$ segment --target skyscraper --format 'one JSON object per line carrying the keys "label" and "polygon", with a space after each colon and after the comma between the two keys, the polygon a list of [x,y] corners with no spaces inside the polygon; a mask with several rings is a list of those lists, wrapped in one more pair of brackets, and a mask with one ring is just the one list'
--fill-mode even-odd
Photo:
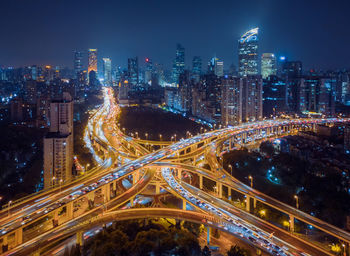
{"label": "skyscraper", "polygon": [[286,80],[278,77],[274,75],[270,75],[265,79],[263,81],[263,112],[264,116],[269,117],[271,116],[269,115],[275,115],[279,113],[285,112],[287,109],[287,103],[286,105],[287,100],[286,95],[287,97],[287,89]]}
{"label": "skyscraper", "polygon": [[260,75],[250,76],[249,75],[243,78],[242,109],[242,118],[243,122],[256,121],[262,119],[262,79]]}
{"label": "skyscraper", "polygon": [[239,47],[238,51],[239,63],[239,75],[242,76],[253,75],[257,75],[258,73],[258,28],[254,28],[243,34],[239,40]]}
{"label": "skyscraper", "polygon": [[263,55],[262,53],[261,64],[261,74],[264,80],[265,79],[271,75],[275,75],[277,74],[276,63],[276,58],[274,54],[272,53],[264,53]]}
{"label": "skyscraper", "polygon": [[49,132],[44,139],[44,188],[50,188],[50,187],[63,182],[68,181],[72,178],[73,152],[73,100],[69,93],[64,92],[62,98],[58,100],[53,100],[50,104],[50,127]]}
{"label": "skyscraper", "polygon": [[97,49],[89,49],[88,52],[88,74],[92,71],[94,71],[96,74],[97,76]]}
{"label": "skyscraper", "polygon": [[145,61],[145,66],[146,64],[145,71],[144,82],[147,84],[151,85],[153,72],[153,64],[151,59],[150,58],[146,58]]}
{"label": "skyscraper", "polygon": [[193,57],[192,66],[192,78],[193,78],[195,82],[199,82],[200,77],[202,70],[202,60],[200,56],[195,56]]}
{"label": "skyscraper", "polygon": [[173,65],[172,75],[172,79],[174,83],[178,84],[179,80],[179,76],[184,72],[185,68],[185,49],[181,44],[177,44],[176,53],[176,54]]}
{"label": "skyscraper", "polygon": [[221,87],[222,92],[221,113],[222,120],[221,121],[224,126],[230,125],[236,125],[242,122],[242,85],[243,87],[242,79],[237,77],[231,77],[229,78],[222,79],[222,89]]}
{"label": "skyscraper", "polygon": [[82,62],[83,58],[83,53],[80,51],[75,51],[74,54],[74,72],[75,78],[78,78],[80,73],[83,71],[83,66]]}
{"label": "skyscraper", "polygon": [[111,59],[109,58],[103,58],[103,68],[104,84],[107,86],[112,86],[112,66]]}
{"label": "skyscraper", "polygon": [[208,66],[208,72],[212,74],[214,74],[219,77],[222,77],[224,74],[223,70],[224,68],[223,61],[218,61],[220,60],[216,57],[214,57],[209,61]]}
{"label": "skyscraper", "polygon": [[139,83],[139,73],[138,58],[136,57],[134,58],[128,58],[128,79],[129,83],[133,86],[137,86]]}

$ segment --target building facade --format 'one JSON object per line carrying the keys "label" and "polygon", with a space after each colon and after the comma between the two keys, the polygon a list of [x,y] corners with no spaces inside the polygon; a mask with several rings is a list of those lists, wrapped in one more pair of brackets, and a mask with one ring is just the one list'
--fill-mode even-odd
{"label": "building facade", "polygon": [[241,76],[254,75],[258,75],[258,28],[254,28],[243,34],[239,40],[238,59],[239,57],[239,75]]}

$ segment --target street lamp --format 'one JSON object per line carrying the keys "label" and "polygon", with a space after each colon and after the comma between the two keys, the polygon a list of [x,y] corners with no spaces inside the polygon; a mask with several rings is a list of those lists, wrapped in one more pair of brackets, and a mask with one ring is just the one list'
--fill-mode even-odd
{"label": "street lamp", "polygon": [[296,201],[296,208],[299,209],[299,199],[297,195],[294,195],[294,197]]}
{"label": "street lamp", "polygon": [[87,172],[87,170],[90,165],[89,163],[88,163],[85,168],[85,172]]}
{"label": "street lamp", "polygon": [[60,179],[60,191],[61,193],[62,182],[63,184],[63,179]]}
{"label": "street lamp", "polygon": [[136,139],[138,139],[138,132],[135,132],[136,136]]}
{"label": "street lamp", "polygon": [[248,177],[250,181],[250,185],[252,189],[253,187],[253,177],[251,175]]}
{"label": "street lamp", "polygon": [[159,134],[160,140],[162,140],[162,134]]}
{"label": "street lamp", "polygon": [[176,143],[176,134],[174,134],[175,141]]}
{"label": "street lamp", "polygon": [[230,163],[228,166],[230,169],[231,177],[232,175],[232,165]]}
{"label": "street lamp", "polygon": [[146,139],[147,141],[148,139],[148,133],[145,133]]}

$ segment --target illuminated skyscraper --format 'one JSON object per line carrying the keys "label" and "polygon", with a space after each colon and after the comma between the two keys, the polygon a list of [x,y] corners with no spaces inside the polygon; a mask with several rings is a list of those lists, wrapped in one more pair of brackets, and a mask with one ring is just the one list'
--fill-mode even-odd
{"label": "illuminated skyscraper", "polygon": [[226,126],[229,125],[236,125],[242,123],[242,96],[243,88],[242,90],[243,83],[242,78],[235,77],[226,78],[222,79],[222,93],[221,110],[222,124]]}
{"label": "illuminated skyscraper", "polygon": [[145,68],[145,72],[144,81],[145,83],[150,85],[152,81],[153,67],[152,60],[150,58],[146,58],[145,61],[146,66]]}
{"label": "illuminated skyscraper", "polygon": [[79,76],[83,70],[82,60],[83,58],[83,53],[80,51],[75,51],[74,54],[74,72],[75,78],[79,78]]}
{"label": "illuminated skyscraper", "polygon": [[97,75],[97,49],[89,49],[88,54],[88,74],[92,71],[94,71]]}
{"label": "illuminated skyscraper", "polygon": [[277,71],[276,66],[276,58],[274,54],[272,53],[264,53],[263,55],[262,53],[261,64],[261,74],[264,79],[265,79],[271,75],[276,75]]}
{"label": "illuminated skyscraper", "polygon": [[129,58],[128,61],[128,73],[129,83],[133,86],[134,86],[138,85],[139,81],[139,73],[138,58],[136,57],[134,58]]}
{"label": "illuminated skyscraper", "polygon": [[176,55],[174,60],[172,74],[172,78],[173,82],[178,84],[180,74],[184,73],[185,67],[185,49],[181,44],[177,44]]}
{"label": "illuminated skyscraper", "polygon": [[224,66],[223,61],[218,61],[220,60],[216,57],[214,57],[209,61],[208,65],[208,69],[209,73],[215,74],[216,76],[221,77],[224,75],[224,70],[223,72]]}
{"label": "illuminated skyscraper", "polygon": [[250,30],[240,37],[239,42],[239,48],[238,52],[239,62],[239,75],[242,76],[253,75],[257,75],[258,73],[258,28],[255,28]]}
{"label": "illuminated skyscraper", "polygon": [[192,72],[194,76],[198,76],[198,79],[201,74],[202,70],[202,60],[200,56],[195,56],[193,57],[192,66]]}
{"label": "illuminated skyscraper", "polygon": [[112,68],[111,59],[109,58],[103,58],[103,72],[104,80],[104,84],[108,86],[112,86]]}

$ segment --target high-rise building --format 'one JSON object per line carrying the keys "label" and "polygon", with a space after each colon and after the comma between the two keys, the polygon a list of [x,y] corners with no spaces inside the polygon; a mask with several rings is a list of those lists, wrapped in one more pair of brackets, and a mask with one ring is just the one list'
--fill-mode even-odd
{"label": "high-rise building", "polygon": [[36,104],[37,102],[37,95],[38,97],[37,88],[37,82],[33,80],[27,80],[25,84],[25,92],[24,90],[25,96],[25,101],[30,104]]}
{"label": "high-rise building", "polygon": [[300,84],[300,93],[299,112],[305,112],[307,113],[314,112],[328,116],[333,116],[335,112],[335,107],[334,102],[335,96],[334,89],[336,81],[334,78],[323,77],[319,76],[309,76],[303,78]]}
{"label": "high-rise building", "polygon": [[245,122],[261,120],[262,118],[262,77],[258,75],[254,76],[249,75],[243,78],[242,110],[242,121]]}
{"label": "high-rise building", "polygon": [[152,60],[150,58],[146,58],[145,61],[145,69],[144,82],[149,85],[152,85],[153,66]]}
{"label": "high-rise building", "polygon": [[73,101],[69,93],[63,93],[62,99],[54,100],[50,103],[50,127],[49,132],[44,139],[44,187],[47,188],[71,180],[72,176],[73,156]]}
{"label": "high-rise building", "polygon": [[243,87],[242,89],[243,84],[242,79],[237,77],[231,77],[222,79],[222,89],[221,87],[222,92],[221,113],[222,118],[221,122],[224,126],[231,125],[231,126],[239,124],[242,122],[242,93]]}
{"label": "high-rise building", "polygon": [[239,75],[242,76],[253,75],[257,75],[258,73],[258,28],[254,28],[243,34],[239,40],[238,59],[239,57]]}
{"label": "high-rise building", "polygon": [[274,75],[270,75],[265,79],[263,81],[263,112],[264,116],[269,117],[274,114],[274,116],[279,113],[285,112],[287,109],[286,99],[287,95],[287,87],[286,80],[278,77]]}
{"label": "high-rise building", "polygon": [[195,82],[199,82],[200,77],[202,70],[202,60],[200,56],[195,56],[193,57],[192,66],[192,78],[193,78]]}
{"label": "high-rise building", "polygon": [[75,78],[78,78],[80,73],[83,71],[83,53],[80,51],[75,51],[74,54],[74,72]]}
{"label": "high-rise building", "polygon": [[103,68],[104,84],[108,86],[112,86],[112,66],[111,59],[109,58],[103,58]]}
{"label": "high-rise building", "polygon": [[297,78],[302,76],[302,62],[300,61],[284,61],[282,65],[282,76],[290,78]]}
{"label": "high-rise building", "polygon": [[218,61],[220,60],[216,57],[214,57],[209,61],[208,66],[208,73],[214,74],[219,77],[222,77],[224,74],[224,68],[223,61]]}
{"label": "high-rise building", "polygon": [[271,75],[275,75],[277,74],[276,63],[276,58],[274,54],[272,53],[264,53],[263,55],[262,53],[261,64],[261,74],[264,80],[265,79]]}
{"label": "high-rise building", "polygon": [[134,58],[128,58],[128,78],[129,83],[133,86],[137,86],[139,83],[139,73],[138,58],[136,57]]}
{"label": "high-rise building", "polygon": [[173,63],[172,78],[173,82],[177,84],[178,84],[179,80],[179,76],[184,72],[185,68],[185,49],[181,44],[177,44],[176,53],[176,55]]}
{"label": "high-rise building", "polygon": [[88,52],[88,76],[92,70],[93,71],[96,73],[97,76],[97,62],[98,64],[97,59],[97,49],[89,49]]}

